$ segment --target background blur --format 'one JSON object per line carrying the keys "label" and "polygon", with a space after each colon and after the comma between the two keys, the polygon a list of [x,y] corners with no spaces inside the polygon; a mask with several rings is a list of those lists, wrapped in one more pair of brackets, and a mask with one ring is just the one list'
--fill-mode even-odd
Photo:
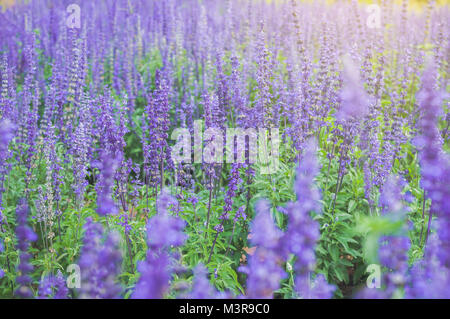
{"label": "background blur", "polygon": [[[415,5],[422,5],[426,4],[430,1],[428,0],[409,0],[410,4]],[[7,7],[11,5],[16,1],[14,0],[0,0],[0,5],[3,7]],[[360,2],[371,3],[379,3],[382,1],[378,0],[360,0]],[[437,3],[442,4],[450,4],[450,0],[437,0]],[[350,1],[348,0],[328,0],[328,2],[329,2]],[[397,3],[401,3],[403,1],[401,0],[392,0]],[[308,0],[311,1],[315,1],[313,0]],[[272,0],[268,0],[269,2]],[[301,1],[303,0],[299,0],[297,1]],[[78,1],[74,1],[75,3]],[[28,1],[30,0],[25,0]],[[273,0],[276,1],[278,0]]]}
{"label": "background blur", "polygon": [[8,7],[9,6],[13,4],[14,2],[14,0],[0,0],[0,6],[2,6],[2,8]]}

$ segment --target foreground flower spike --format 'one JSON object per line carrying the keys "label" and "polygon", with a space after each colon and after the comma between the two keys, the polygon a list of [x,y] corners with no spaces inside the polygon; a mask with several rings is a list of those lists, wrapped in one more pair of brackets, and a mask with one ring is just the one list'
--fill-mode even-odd
{"label": "foreground flower spike", "polygon": [[426,252],[423,260],[419,260],[410,270],[408,280],[405,289],[405,298],[412,299],[450,299],[450,269],[442,265],[438,257],[439,252],[442,250],[441,242],[436,234],[432,234],[429,239]]}
{"label": "foreground flower spike", "polygon": [[164,189],[157,199],[157,214],[148,221],[147,230],[147,240],[148,248],[146,260],[139,262],[137,267],[140,275],[131,298],[138,299],[162,299],[169,288],[170,272],[170,248],[180,246],[184,243],[186,236],[183,232],[186,223],[178,217],[169,216],[169,207],[175,203],[175,199]]}
{"label": "foreground flower spike", "polygon": [[430,213],[427,232],[430,232],[433,215],[437,215],[437,233],[430,234],[423,259],[416,262],[411,270],[408,283],[405,289],[405,298],[450,298],[450,207],[448,199],[450,195],[450,189],[447,184],[450,177],[450,156],[442,150],[442,138],[437,125],[439,115],[443,113],[441,107],[443,94],[436,89],[436,67],[433,62],[429,62],[422,76],[422,87],[418,94],[421,116],[419,124],[421,134],[416,138],[415,143],[419,151],[419,158],[422,173],[421,184],[427,197],[431,199]]}
{"label": "foreground flower spike", "polygon": [[[408,252],[411,246],[411,241],[406,234],[406,229],[402,228],[396,233],[383,236],[379,239],[378,257],[380,265],[384,268],[383,275],[381,279],[382,287],[379,289],[372,289],[366,288],[359,292],[357,298],[368,298],[385,299],[398,298],[407,282],[408,264]],[[401,194],[403,182],[398,176],[389,176],[380,198],[381,213],[393,221],[405,220],[407,210],[402,201],[402,194]]]}
{"label": "foreground flower spike", "polygon": [[307,141],[304,151],[297,169],[296,179],[294,185],[294,190],[297,196],[297,201],[288,203],[285,210],[288,216],[288,224],[286,232],[282,238],[281,245],[285,259],[291,254],[294,254],[296,258],[294,268],[296,275],[296,288],[297,292],[301,298],[331,298],[335,288],[327,284],[326,280],[321,274],[316,278],[315,285],[311,278],[312,272],[314,271],[316,262],[315,251],[317,243],[320,238],[319,223],[312,219],[311,213],[321,213],[320,197],[320,192],[314,184],[314,180],[319,171],[319,167],[317,159],[317,145],[316,141],[311,139]]}
{"label": "foreground flower spike", "polygon": [[117,233],[111,233],[107,235],[105,240],[104,238],[105,234],[102,225],[98,223],[94,223],[89,217],[84,227],[85,231],[81,256],[78,263],[80,267],[81,275],[81,283],[80,298],[87,299],[95,298],[114,299],[119,297],[122,289],[117,282],[117,276],[121,273],[122,255],[119,247],[120,237]]}
{"label": "foreground flower spike", "polygon": [[32,278],[29,275],[34,269],[30,262],[32,256],[27,252],[31,242],[37,241],[37,236],[33,230],[27,225],[27,220],[29,213],[29,209],[28,205],[24,199],[20,200],[16,211],[17,219],[17,225],[16,232],[18,243],[17,247],[19,250],[19,256],[20,262],[18,268],[19,276],[15,279],[19,287],[16,291],[16,295],[24,298],[28,298],[32,297],[32,292],[30,288],[32,282]]}
{"label": "foreground flower spike", "polygon": [[0,160],[4,160],[6,157],[6,155],[10,141],[13,139],[14,135],[14,126],[11,121],[7,119],[2,119],[4,120],[0,120]]}
{"label": "foreground flower spike", "polygon": [[6,160],[10,155],[8,151],[8,146],[14,136],[14,131],[15,127],[10,120],[6,119],[0,119],[0,226],[4,222],[3,209],[3,193],[4,191],[2,186],[4,178],[8,171],[7,166]]}
{"label": "foreground flower spike", "polygon": [[117,205],[115,203],[112,197],[112,189],[114,185],[114,177],[116,170],[119,166],[121,159],[117,157],[113,157],[113,155],[107,152],[103,151],[100,156],[99,164],[99,168],[100,172],[99,181],[96,188],[98,193],[97,198],[97,213],[101,216],[112,215],[116,215],[118,211]]}
{"label": "foreground flower spike", "polygon": [[281,258],[278,247],[282,234],[275,224],[270,213],[270,206],[267,200],[261,199],[256,203],[255,210],[257,214],[251,226],[251,232],[252,236],[250,240],[252,245],[256,247],[254,254],[249,257],[249,261],[247,266],[240,267],[240,270],[248,275],[247,280],[247,284],[246,297],[254,299],[265,298],[263,299],[273,298],[273,294],[280,286],[280,280],[286,277],[286,274],[281,266]]}
{"label": "foreground flower spike", "polygon": [[439,221],[438,232],[442,248],[438,254],[443,266],[450,268],[450,205],[448,199],[450,196],[450,187],[447,185],[450,177],[450,155],[444,152],[442,148],[443,144],[442,137],[438,127],[438,121],[439,117],[442,113],[442,100],[444,95],[436,89],[436,79],[437,71],[434,62],[430,62],[424,72],[422,78],[422,87],[417,96],[420,105],[421,117],[419,121],[420,135],[414,140],[419,152],[419,159],[421,166],[421,184],[427,197],[431,199],[430,215],[428,225],[428,234],[430,231],[432,216],[438,216]]}
{"label": "foreground flower spike", "polygon": [[169,257],[165,254],[156,255],[154,252],[148,251],[146,260],[138,263],[137,269],[140,274],[140,277],[135,287],[135,290],[132,296],[133,299],[162,299],[169,288],[170,275],[169,268],[170,264]]}
{"label": "foreground flower spike", "polygon": [[52,275],[47,276],[42,279],[39,288],[39,299],[47,299],[51,298],[56,299],[68,299],[68,289],[66,285],[66,281],[61,272],[59,270],[56,276]]}
{"label": "foreground flower spike", "polygon": [[193,272],[194,273],[194,277],[191,291],[188,297],[192,299],[213,299],[222,298],[221,294],[217,292],[217,290],[213,287],[209,281],[208,276],[208,271],[203,264],[198,264],[195,268]]}
{"label": "foreground flower spike", "polygon": [[424,71],[422,78],[422,86],[417,95],[417,99],[419,103],[421,115],[419,122],[420,133],[414,141],[419,151],[419,158],[421,166],[421,170],[422,176],[421,181],[421,185],[425,190],[430,198],[435,201],[435,205],[440,204],[442,199],[441,194],[442,190],[440,190],[442,174],[445,169],[444,155],[442,152],[442,140],[439,130],[437,126],[438,122],[438,118],[442,113],[442,94],[436,91],[436,69],[433,62],[429,62],[429,64]]}
{"label": "foreground flower spike", "polygon": [[147,235],[149,248],[154,251],[163,250],[167,250],[172,246],[181,246],[187,238],[183,231],[186,223],[181,218],[169,215],[169,209],[176,204],[176,199],[172,196],[170,194],[165,188],[159,196],[157,202],[157,214],[149,220],[147,230]]}
{"label": "foreground flower spike", "polygon": [[341,102],[341,107],[338,112],[336,117],[341,121],[353,119],[360,119],[368,113],[369,99],[362,84],[363,83],[360,79],[359,70],[350,57],[346,56],[344,59],[343,84],[344,83],[340,96]]}
{"label": "foreground flower spike", "polygon": [[379,259],[381,264],[386,267],[393,271],[386,276],[388,283],[387,281],[388,290],[393,289],[392,285],[393,286],[399,286],[405,284],[405,276],[408,269],[408,252],[410,248],[410,239],[405,236],[385,236],[380,238]]}
{"label": "foreground flower spike", "polygon": [[391,175],[387,179],[379,198],[379,205],[381,209],[381,214],[386,215],[392,218],[396,219],[400,219],[404,218],[408,210],[405,206],[402,201],[403,197],[401,193],[405,182],[400,177]]}

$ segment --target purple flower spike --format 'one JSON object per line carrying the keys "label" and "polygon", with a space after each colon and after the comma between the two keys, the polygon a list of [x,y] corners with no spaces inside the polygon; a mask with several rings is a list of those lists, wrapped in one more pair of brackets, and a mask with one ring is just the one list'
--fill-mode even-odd
{"label": "purple flower spike", "polygon": [[28,275],[33,271],[34,267],[30,263],[31,255],[27,251],[31,242],[37,241],[37,234],[28,226],[27,221],[29,210],[28,205],[24,199],[20,200],[16,211],[17,219],[17,225],[16,232],[18,243],[17,247],[20,251],[19,256],[20,261],[19,263],[18,270],[20,274],[16,279],[19,287],[16,291],[17,295],[24,298],[28,298],[32,297],[32,292],[29,286],[31,285],[32,281],[31,277]]}

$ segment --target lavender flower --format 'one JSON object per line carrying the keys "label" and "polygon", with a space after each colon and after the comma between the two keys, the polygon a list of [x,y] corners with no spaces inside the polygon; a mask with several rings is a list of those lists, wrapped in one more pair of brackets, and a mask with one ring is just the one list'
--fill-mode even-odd
{"label": "lavender flower", "polygon": [[157,299],[162,298],[169,288],[170,272],[170,258],[169,249],[174,246],[181,246],[184,242],[186,238],[182,231],[186,223],[177,217],[173,217],[169,215],[168,208],[176,200],[164,189],[158,198],[157,207],[157,215],[151,218],[148,223],[147,230],[148,237],[147,241],[148,245],[147,259],[138,263],[138,270],[141,274],[134,291],[132,298],[139,299]]}
{"label": "lavender flower", "polygon": [[424,298],[429,299],[446,299],[450,298],[450,272],[447,267],[443,267],[438,257],[438,254],[441,249],[441,244],[437,235],[436,234],[432,234],[429,239],[426,253],[425,254],[424,259],[419,261],[414,264],[409,274],[407,284],[405,287],[405,298],[412,299]]}
{"label": "lavender flower", "polygon": [[244,221],[247,219],[247,216],[245,212],[245,206],[241,206],[237,211],[234,218],[233,219],[234,222],[236,222],[240,219]]}
{"label": "lavender flower", "polygon": [[14,135],[14,130],[15,126],[12,124],[10,120],[6,119],[0,121],[0,159],[3,160],[6,158],[9,142],[13,139]]}
{"label": "lavender flower", "polygon": [[78,263],[81,269],[81,285],[80,298],[106,298],[104,299],[118,298],[121,291],[120,285],[116,283],[116,276],[121,272],[122,254],[119,248],[119,235],[115,233],[108,234],[105,239],[102,225],[94,222],[89,217],[84,227],[85,232],[81,254]]}
{"label": "lavender flower", "polygon": [[182,245],[186,238],[182,231],[185,227],[185,223],[182,219],[175,217],[169,216],[169,207],[173,206],[177,201],[169,194],[168,190],[165,189],[159,196],[157,202],[157,210],[158,214],[152,218],[152,223],[149,222],[147,231],[149,248],[154,249],[167,248],[171,246],[178,246]]}
{"label": "lavender flower", "polygon": [[97,185],[97,212],[100,216],[113,215],[117,214],[118,209],[112,197],[112,188],[114,184],[114,178],[116,170],[118,167],[121,159],[113,157],[113,155],[103,151],[100,155],[100,159],[98,167],[100,170],[100,174],[99,181]]}
{"label": "lavender flower", "polygon": [[43,278],[41,281],[38,294],[40,299],[46,299],[50,298],[59,299],[67,299],[68,292],[68,288],[66,287],[66,283],[65,279],[59,270],[56,276],[51,274]]}
{"label": "lavender flower", "polygon": [[77,203],[81,206],[86,188],[88,183],[86,182],[88,156],[89,138],[88,130],[85,123],[81,121],[78,126],[73,136],[72,144],[72,153],[74,154],[73,165],[74,182],[73,189],[77,199]]}
{"label": "lavender flower", "polygon": [[4,179],[8,171],[8,167],[7,166],[6,161],[9,156],[8,150],[8,146],[11,140],[13,139],[15,126],[14,126],[9,119],[0,120],[0,225],[3,224],[4,217],[3,214],[3,194],[4,190],[3,187]]}
{"label": "lavender flower", "polygon": [[269,203],[265,200],[261,200],[257,202],[255,209],[257,214],[252,224],[251,229],[252,237],[251,242],[256,248],[254,255],[249,256],[249,261],[247,266],[240,267],[240,270],[248,275],[247,280],[247,289],[246,296],[249,298],[273,298],[273,292],[280,287],[280,282],[286,275],[281,266],[281,257],[278,249],[279,241],[282,235],[281,232],[275,225],[270,214],[270,208]]}
{"label": "lavender flower", "polygon": [[121,214],[119,217],[119,219],[118,224],[122,226],[123,227],[126,234],[129,234],[132,229],[131,225],[129,223],[129,218],[128,214]]}
{"label": "lavender flower", "polygon": [[447,199],[450,195],[450,190],[447,182],[450,175],[450,156],[442,152],[442,142],[440,133],[437,126],[438,117],[442,112],[441,106],[443,94],[435,90],[435,67],[433,63],[430,63],[425,70],[422,79],[422,88],[417,97],[421,107],[422,115],[419,122],[421,134],[415,138],[415,143],[419,150],[419,159],[421,166],[421,185],[424,189],[428,197],[432,200],[429,219],[428,234],[430,230],[432,216],[437,214],[440,219],[439,236],[443,246],[442,251],[439,255],[443,266],[450,268],[450,253],[448,253],[450,246],[450,237],[448,229],[450,218],[450,206]]}
{"label": "lavender flower", "polygon": [[380,195],[379,201],[379,205],[381,208],[381,214],[386,215],[398,220],[404,218],[405,214],[408,210],[403,203],[403,197],[401,193],[403,186],[404,182],[401,177],[389,176]]}
{"label": "lavender flower", "polygon": [[[408,254],[411,244],[410,238],[404,235],[406,230],[402,228],[398,233],[386,235],[379,238],[379,245],[378,256],[380,264],[387,269],[382,278],[383,288],[376,292],[370,291],[375,289],[367,288],[357,294],[359,298],[394,298],[399,296],[399,291],[404,287],[407,282],[408,262]],[[404,183],[398,177],[390,176],[387,181],[380,198],[380,204],[383,214],[394,221],[405,220],[407,210],[402,201],[401,189]]]}
{"label": "lavender flower", "polygon": [[342,121],[357,118],[361,118],[367,114],[370,101],[361,83],[358,70],[351,60],[351,59],[347,57],[344,62],[344,66],[343,79],[344,85],[340,94],[341,106],[337,114],[337,118]]}
{"label": "lavender flower", "polygon": [[290,253],[296,256],[294,268],[297,275],[296,282],[296,289],[299,295],[303,298],[316,298],[320,297],[331,298],[334,288],[326,283],[325,279],[319,276],[317,280],[317,286],[312,286],[310,279],[311,273],[315,267],[315,251],[317,243],[320,237],[319,224],[310,217],[311,212],[321,213],[320,198],[320,194],[318,190],[314,185],[314,179],[318,172],[319,168],[316,156],[316,145],[314,140],[309,140],[304,150],[303,156],[298,167],[294,186],[294,190],[297,196],[297,201],[288,203],[285,210],[288,216],[288,224],[286,232],[283,236],[280,247],[286,259]]}
{"label": "lavender flower", "polygon": [[232,209],[233,202],[233,198],[236,196],[236,192],[238,188],[238,186],[242,181],[241,177],[240,179],[240,175],[239,168],[242,166],[239,164],[232,164],[232,167],[229,179],[228,187],[228,191],[225,195],[225,204],[223,208],[223,213],[221,219],[228,219],[228,214]]}
{"label": "lavender flower", "polygon": [[191,291],[189,295],[189,299],[211,299],[220,298],[220,294],[216,290],[210,283],[207,276],[208,272],[203,264],[198,264],[194,269],[194,277]]}
{"label": "lavender flower", "polygon": [[199,200],[198,199],[195,195],[191,196],[190,196],[187,201],[193,205],[194,211],[195,209],[195,208]]}
{"label": "lavender flower", "polygon": [[406,273],[408,269],[408,252],[410,248],[410,239],[405,236],[387,236],[380,238],[381,244],[379,250],[379,259],[381,264],[389,269],[389,273],[385,274],[383,282],[385,286],[385,293],[389,296],[393,296],[396,288],[401,287],[406,283]]}
{"label": "lavender flower", "polygon": [[27,251],[31,242],[37,241],[37,236],[33,230],[27,225],[27,220],[29,213],[29,209],[28,205],[24,199],[20,200],[16,211],[17,221],[16,233],[18,241],[19,257],[20,260],[18,268],[19,275],[16,279],[16,281],[19,286],[15,293],[19,296],[24,298],[28,298],[32,296],[32,292],[30,287],[32,280],[29,274],[33,271],[34,267],[30,263],[31,255]]}

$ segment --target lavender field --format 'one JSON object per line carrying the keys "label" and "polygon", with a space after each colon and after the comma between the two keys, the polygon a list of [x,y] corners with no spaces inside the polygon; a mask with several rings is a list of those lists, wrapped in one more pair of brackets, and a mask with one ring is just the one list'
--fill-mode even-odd
{"label": "lavender field", "polygon": [[190,299],[241,298],[309,299],[350,298],[389,299],[450,298],[450,94],[449,71],[450,43],[450,4],[446,1],[403,1],[197,0],[34,0],[1,2],[0,19],[0,298],[81,299]]}

